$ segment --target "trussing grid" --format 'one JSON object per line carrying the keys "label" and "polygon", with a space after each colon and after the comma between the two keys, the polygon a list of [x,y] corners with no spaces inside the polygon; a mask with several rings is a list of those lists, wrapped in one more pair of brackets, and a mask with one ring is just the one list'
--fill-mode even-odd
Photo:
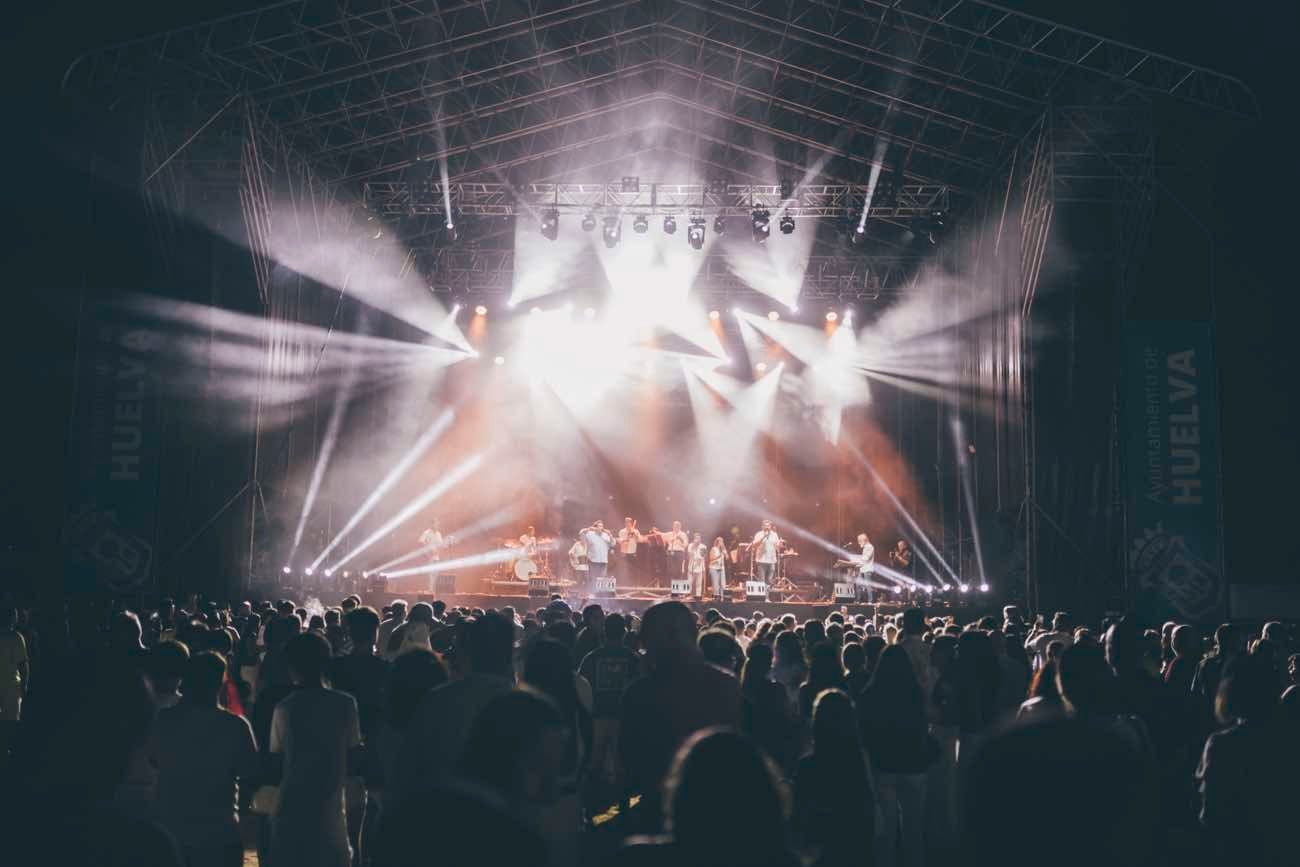
{"label": "trussing grid", "polygon": [[[548,183],[560,183],[561,211],[586,206],[585,189],[617,179],[619,167],[638,156],[670,158],[696,176],[666,178],[648,212],[690,203],[706,178],[725,177],[733,186],[699,208],[707,214],[739,215],[757,192],[770,201],[780,178],[798,184],[797,201],[784,205],[795,217],[845,219],[861,201],[873,163],[898,194],[874,206],[863,251],[902,254],[909,220],[938,207],[965,209],[1044,113],[1057,105],[1140,106],[1159,96],[1244,116],[1258,113],[1253,94],[1236,78],[979,0],[501,0],[288,0],[96,51],[75,61],[65,76],[67,88],[88,97],[146,95],[151,108],[193,132],[218,117],[274,129],[344,201],[364,199],[407,238],[425,241],[439,251],[443,170],[461,214],[511,215],[518,204],[538,206]],[[814,256],[845,257],[834,225],[820,228]],[[603,187],[603,206],[643,209]],[[248,112],[226,111],[234,95],[249,105]],[[455,282],[433,274],[435,285]],[[171,133],[170,147],[186,135]]]}
{"label": "trussing grid", "polygon": [[[161,205],[183,199],[175,163],[186,162],[185,179],[234,168],[256,256],[269,214],[267,169],[290,151],[310,167],[311,196],[341,202],[369,205],[351,214],[361,234],[383,219],[414,248],[405,267],[426,259],[432,285],[454,292],[506,292],[513,272],[512,236],[498,218],[550,205],[569,215],[592,207],[650,214],[691,212],[741,217],[758,201],[814,223],[818,237],[808,261],[805,298],[858,298],[905,289],[915,273],[906,243],[909,222],[937,208],[990,213],[998,206],[997,178],[1007,178],[1000,211],[1014,200],[1017,211],[987,239],[996,258],[1015,255],[1008,291],[1021,299],[1022,315],[995,338],[1009,366],[989,372],[1009,404],[997,425],[1001,438],[1022,425],[1024,477],[998,469],[998,505],[1021,485],[1033,504],[1036,436],[1027,358],[1034,291],[1055,203],[1131,199],[1152,164],[1149,138],[1107,112],[1145,111],[1155,99],[1173,99],[1221,113],[1252,117],[1259,112],[1250,89],[1229,76],[980,0],[290,0],[92,52],[75,62],[65,77],[66,90],[101,103],[142,96],[152,118],[166,118],[173,129],[153,129],[141,163],[166,191],[154,194]],[[889,196],[873,198],[866,257],[837,243],[837,231],[861,204],[871,168],[882,163]],[[690,170],[630,198],[608,184],[642,157]],[[275,155],[259,154],[253,142],[234,160],[189,146],[209,126],[223,135],[274,142]],[[720,256],[705,254],[696,291],[723,295],[745,289]],[[454,212],[478,233],[455,244],[441,232],[444,176]],[[1036,549],[1037,515],[1024,515],[1028,549]],[[270,262],[258,260],[259,289],[268,291]],[[779,202],[778,180],[796,184],[793,200]],[[700,184],[720,176],[729,186],[716,196]],[[1138,194],[1125,213],[1149,207]]]}

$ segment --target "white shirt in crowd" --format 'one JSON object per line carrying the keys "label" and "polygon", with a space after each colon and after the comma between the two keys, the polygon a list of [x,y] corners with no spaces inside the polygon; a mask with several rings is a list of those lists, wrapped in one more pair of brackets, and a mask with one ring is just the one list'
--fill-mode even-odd
{"label": "white shirt in crowd", "polygon": [[272,820],[272,849],[274,865],[317,865],[321,867],[351,867],[351,853],[347,832],[344,790],[349,751],[361,744],[359,720],[355,699],[346,693],[326,688],[305,688],[292,693],[277,704],[273,714],[269,748],[272,754],[283,754],[284,761],[278,801]]}
{"label": "white shirt in crowd", "polygon": [[777,560],[777,548],[780,540],[775,530],[760,530],[753,539],[753,545],[757,546],[755,553],[755,562],[763,564],[775,564]]}
{"label": "white shirt in crowd", "polygon": [[259,770],[258,754],[250,725],[244,718],[219,708],[183,702],[159,712],[151,728],[148,753],[157,770],[153,815],[189,856],[239,841],[237,807],[240,785],[252,785]]}

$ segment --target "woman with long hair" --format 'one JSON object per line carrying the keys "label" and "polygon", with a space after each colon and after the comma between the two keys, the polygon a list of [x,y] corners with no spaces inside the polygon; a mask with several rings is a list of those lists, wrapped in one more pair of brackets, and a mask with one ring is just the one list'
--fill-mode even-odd
{"label": "woman with long hair", "polygon": [[880,864],[891,864],[900,832],[906,865],[918,865],[923,862],[925,843],[926,770],[938,755],[937,745],[929,736],[922,692],[906,651],[900,645],[890,645],[883,651],[870,683],[864,691],[860,704],[860,719],[864,744],[871,759],[881,820],[876,835],[877,859]]}
{"label": "woman with long hair", "polygon": [[713,542],[708,552],[707,559],[708,576],[712,595],[715,600],[719,601],[723,599],[725,584],[725,572],[728,553],[724,539],[719,535]]}
{"label": "woman with long hair", "polygon": [[773,649],[767,643],[751,642],[741,676],[741,689],[743,705],[743,730],[782,770],[788,770],[797,756],[798,731],[785,688],[771,679],[773,660]]}
{"label": "woman with long hair", "polygon": [[796,867],[799,863],[787,836],[788,804],[777,772],[759,749],[746,737],[731,730],[712,728],[695,733],[679,749],[664,782],[664,835],[634,842],[622,851],[614,864],[674,867]]}
{"label": "woman with long hair", "polygon": [[775,653],[771,678],[785,688],[792,707],[798,707],[798,692],[807,675],[808,669],[804,654],[803,642],[793,631],[786,629],[777,634],[774,647]]}
{"label": "woman with long hair", "polygon": [[820,867],[836,865],[864,865],[872,863],[871,849],[867,846],[865,858],[860,850],[862,842],[874,838],[875,806],[870,773],[860,738],[858,722],[852,701],[846,693],[835,688],[820,692],[814,703],[812,750],[800,760],[794,776],[794,827],[804,848],[817,853],[814,863]]}
{"label": "woman with long hair", "polygon": [[1057,659],[1048,659],[1033,676],[1029,686],[1026,700],[1022,702],[1017,712],[1017,720],[1055,714],[1062,711],[1060,695],[1056,685]]}
{"label": "woman with long hair", "polygon": [[555,802],[543,810],[537,821],[551,846],[555,864],[570,867],[578,863],[583,822],[581,798],[583,775],[591,749],[593,726],[591,714],[579,698],[571,656],[568,648],[559,642],[545,637],[536,642],[528,652],[523,673],[524,682],[550,698],[559,708],[569,733]]}
{"label": "woman with long hair", "polygon": [[798,695],[801,718],[807,721],[811,720],[814,700],[825,689],[843,689],[845,685],[844,673],[836,647],[828,641],[822,641],[812,647],[810,653],[810,664],[805,681],[801,684]]}

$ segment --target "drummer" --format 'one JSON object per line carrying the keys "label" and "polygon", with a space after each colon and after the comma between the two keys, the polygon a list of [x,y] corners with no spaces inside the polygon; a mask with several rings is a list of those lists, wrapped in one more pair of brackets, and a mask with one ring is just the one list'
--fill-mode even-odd
{"label": "drummer", "polygon": [[520,556],[531,559],[535,558],[538,548],[538,541],[534,527],[530,525],[519,538],[520,549]]}

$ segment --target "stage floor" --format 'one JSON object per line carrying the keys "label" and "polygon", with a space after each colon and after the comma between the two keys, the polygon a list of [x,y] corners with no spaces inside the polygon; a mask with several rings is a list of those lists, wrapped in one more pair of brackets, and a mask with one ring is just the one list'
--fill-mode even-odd
{"label": "stage floor", "polygon": [[[678,600],[700,614],[714,608],[729,619],[740,617],[748,618],[757,613],[764,617],[776,618],[790,612],[800,619],[824,619],[833,611],[842,610],[853,616],[893,615],[912,604],[904,601],[842,604],[826,600],[779,601],[754,599],[698,600],[686,597]],[[437,594],[425,592],[359,594],[365,604],[378,608],[389,605],[396,599],[404,599],[408,605],[440,599],[449,606],[486,609],[512,606],[519,615],[545,607],[551,594],[530,596],[526,593],[465,593]],[[565,602],[576,611],[592,603],[598,604],[607,612],[640,613],[656,602],[672,598],[667,591],[656,588],[634,588],[613,598],[574,593],[559,593]],[[977,611],[977,606],[940,600],[923,605],[928,617],[951,613],[969,619],[986,612]],[[327,604],[338,604],[344,594],[335,594],[321,600]]]}

